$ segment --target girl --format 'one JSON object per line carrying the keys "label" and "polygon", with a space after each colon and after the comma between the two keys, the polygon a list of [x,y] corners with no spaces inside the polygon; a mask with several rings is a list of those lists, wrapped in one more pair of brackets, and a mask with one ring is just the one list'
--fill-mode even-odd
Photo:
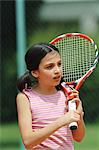
{"label": "girl", "polygon": [[[28,71],[20,78],[19,78],[17,82],[17,86],[20,91],[20,92],[17,96],[16,100],[17,104],[18,119],[19,127],[22,138],[24,145],[27,150],[72,150],[74,149],[73,144],[73,140],[79,142],[82,140],[85,134],[85,127],[83,119],[83,110],[81,102],[78,95],[78,92],[74,89],[70,95],[73,99],[71,100],[76,100],[77,102],[77,110],[75,111],[71,110],[67,112],[67,102],[68,100],[61,89],[60,82],[61,84],[62,77],[62,73],[61,60],[58,49],[54,46],[50,44],[46,44],[42,43],[43,44],[38,44],[31,47],[27,52],[25,56],[25,60]],[[71,131],[68,126],[71,122],[75,121],[79,124],[77,130]]]}

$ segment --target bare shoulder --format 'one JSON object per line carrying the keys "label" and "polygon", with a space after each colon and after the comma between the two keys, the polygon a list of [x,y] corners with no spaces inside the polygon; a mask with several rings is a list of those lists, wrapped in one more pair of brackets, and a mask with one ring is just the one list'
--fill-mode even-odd
{"label": "bare shoulder", "polygon": [[17,94],[16,100],[17,106],[21,105],[25,105],[26,103],[26,106],[29,102],[29,101],[26,95],[25,94],[20,92],[20,93]]}
{"label": "bare shoulder", "polygon": [[27,99],[26,95],[23,93],[21,92],[17,94],[16,100],[23,99]]}
{"label": "bare shoulder", "polygon": [[29,130],[32,130],[32,124],[31,126],[32,122],[32,118],[31,113],[30,103],[28,97],[23,93],[18,93],[16,99],[17,112],[18,118],[18,122],[19,126],[22,136],[26,136],[28,134]]}
{"label": "bare shoulder", "polygon": [[[19,120],[23,119],[22,120],[24,119],[25,121],[28,116],[29,118],[29,115],[31,119],[31,113],[31,112],[29,99],[27,97],[24,93],[19,93],[16,98],[16,104],[17,108],[18,118]],[[26,116],[27,116],[27,117],[26,117]]]}

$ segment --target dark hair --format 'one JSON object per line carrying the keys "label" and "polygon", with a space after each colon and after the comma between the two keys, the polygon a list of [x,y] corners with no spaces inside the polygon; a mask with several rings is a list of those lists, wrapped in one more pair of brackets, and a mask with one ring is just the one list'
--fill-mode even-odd
{"label": "dark hair", "polygon": [[42,58],[46,56],[46,54],[47,54],[52,51],[53,51],[53,50],[58,52],[59,53],[58,49],[53,45],[52,44],[44,43],[39,43],[41,44],[36,44],[29,48],[25,55],[25,60],[26,66],[28,71],[25,72],[23,76],[20,77],[17,81],[17,87],[19,91],[21,91],[25,88],[29,88],[30,87],[36,82],[38,81],[36,79],[32,77],[31,72],[31,71],[36,70],[37,70],[42,59]]}

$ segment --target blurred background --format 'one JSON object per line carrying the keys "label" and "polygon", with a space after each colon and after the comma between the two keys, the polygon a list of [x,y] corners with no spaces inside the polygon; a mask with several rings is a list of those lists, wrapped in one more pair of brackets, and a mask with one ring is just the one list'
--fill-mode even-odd
{"label": "blurred background", "polygon": [[[80,32],[86,34],[94,39],[99,48],[99,0],[15,0],[1,0],[0,3],[0,52],[1,56],[0,63],[0,107],[0,150],[22,150],[24,149],[22,144],[21,139],[19,132],[17,120],[16,99],[17,92],[16,83],[17,78],[24,73],[25,69],[24,55],[28,47],[29,47],[33,44],[40,42],[50,42],[54,38],[61,34],[65,33],[76,32]],[[96,69],[90,77],[82,87],[80,91],[80,96],[83,102],[84,108],[85,113],[86,133],[85,139],[80,143],[75,143],[75,150],[99,150],[99,103],[98,105],[99,97],[99,64]]]}

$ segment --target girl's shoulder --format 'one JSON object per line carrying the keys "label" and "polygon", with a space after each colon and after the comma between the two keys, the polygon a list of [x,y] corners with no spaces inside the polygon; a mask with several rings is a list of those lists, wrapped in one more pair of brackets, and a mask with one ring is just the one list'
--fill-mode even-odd
{"label": "girl's shoulder", "polygon": [[22,99],[22,100],[27,99],[28,99],[27,95],[25,93],[21,92],[19,92],[16,97],[16,101],[18,101]]}
{"label": "girl's shoulder", "polygon": [[21,92],[17,94],[16,100],[16,104],[17,108],[18,116],[20,119],[22,117],[23,119],[24,115],[28,114],[29,116],[30,112],[30,105],[29,101],[27,97],[24,93]]}
{"label": "girl's shoulder", "polygon": [[18,99],[26,97],[25,93],[21,92],[19,92],[16,97]]}

